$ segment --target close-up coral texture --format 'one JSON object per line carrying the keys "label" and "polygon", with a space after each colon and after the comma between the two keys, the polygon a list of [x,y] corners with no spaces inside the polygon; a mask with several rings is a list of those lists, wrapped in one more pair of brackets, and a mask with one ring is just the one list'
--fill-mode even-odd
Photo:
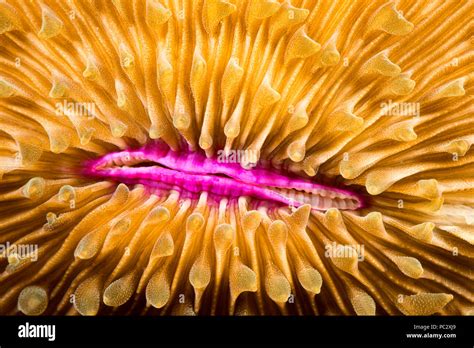
{"label": "close-up coral texture", "polygon": [[474,311],[474,102],[474,1],[470,0],[179,0],[0,0],[0,315],[472,315]]}

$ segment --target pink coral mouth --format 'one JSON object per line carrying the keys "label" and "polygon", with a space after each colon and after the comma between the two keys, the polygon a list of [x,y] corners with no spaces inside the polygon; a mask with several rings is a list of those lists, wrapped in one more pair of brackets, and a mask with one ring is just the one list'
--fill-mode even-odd
{"label": "pink coral mouth", "polygon": [[251,169],[244,169],[240,163],[224,163],[216,158],[207,158],[203,153],[187,151],[176,152],[171,150],[164,142],[154,141],[136,150],[127,150],[111,153],[85,163],[83,173],[87,176],[112,180],[130,184],[140,183],[161,190],[176,190],[192,196],[205,191],[213,195],[235,198],[241,196],[249,196],[262,200],[277,202],[296,207],[309,203],[313,209],[322,211],[332,208],[344,210],[356,210],[364,207],[364,200],[360,194],[344,189],[323,185],[308,179],[298,177],[261,166],[257,166]]}

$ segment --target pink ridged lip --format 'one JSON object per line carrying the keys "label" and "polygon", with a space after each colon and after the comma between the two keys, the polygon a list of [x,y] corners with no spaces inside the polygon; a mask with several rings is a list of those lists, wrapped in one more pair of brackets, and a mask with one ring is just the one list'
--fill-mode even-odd
{"label": "pink ridged lip", "polygon": [[202,153],[186,151],[174,152],[164,142],[154,141],[136,150],[126,150],[105,155],[97,159],[86,162],[83,171],[85,175],[100,178],[113,180],[131,184],[140,183],[160,189],[167,190],[175,189],[190,194],[198,194],[205,191],[215,195],[231,197],[249,196],[264,200],[268,200],[298,207],[305,204],[310,204],[313,210],[326,210],[330,208],[336,208],[344,210],[355,210],[363,207],[363,199],[357,194],[347,190],[319,184],[308,179],[291,177],[272,169],[257,167],[250,169],[245,169],[238,163],[221,163],[215,158],[208,158]]}

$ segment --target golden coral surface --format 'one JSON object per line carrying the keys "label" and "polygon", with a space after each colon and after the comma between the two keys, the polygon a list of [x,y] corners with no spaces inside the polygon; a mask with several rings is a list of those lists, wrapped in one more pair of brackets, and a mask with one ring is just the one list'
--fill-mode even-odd
{"label": "golden coral surface", "polygon": [[[227,0],[0,0],[0,247],[0,314],[57,315],[134,314],[168,315],[219,314],[241,315],[294,314],[341,315],[466,315],[474,313],[474,211],[474,79],[473,26],[474,0],[401,0],[397,2],[358,0],[245,1]],[[84,178],[76,171],[82,161],[160,138],[177,151],[185,140],[191,148],[214,157],[219,149],[257,151],[263,160],[301,175],[326,177],[365,189],[370,204],[358,211],[312,211],[307,205],[299,208],[255,206],[249,196],[212,202],[205,191],[195,201],[172,191],[165,195],[149,194],[146,188]],[[25,254],[22,246],[38,246]]]}

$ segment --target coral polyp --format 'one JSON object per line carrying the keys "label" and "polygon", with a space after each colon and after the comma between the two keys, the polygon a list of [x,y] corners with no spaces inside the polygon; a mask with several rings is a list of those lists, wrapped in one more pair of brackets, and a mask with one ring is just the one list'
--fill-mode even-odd
{"label": "coral polyp", "polygon": [[224,158],[207,158],[202,154],[195,152],[175,152],[170,150],[166,144],[154,142],[140,149],[109,154],[97,160],[86,163],[82,173],[99,178],[111,179],[122,182],[135,184],[139,183],[163,190],[178,190],[181,196],[191,193],[191,197],[198,198],[200,193],[204,191],[217,196],[235,198],[246,196],[258,198],[262,200],[279,202],[297,207],[307,204],[316,210],[326,210],[333,208],[354,210],[363,207],[363,200],[356,194],[348,191],[319,184],[312,181],[285,175],[264,167],[244,168],[238,162],[224,163]]}
{"label": "coral polyp", "polygon": [[0,0],[0,297],[0,314],[51,315],[462,315],[473,314],[474,154],[471,146],[474,141],[472,1],[401,1],[153,0]]}

